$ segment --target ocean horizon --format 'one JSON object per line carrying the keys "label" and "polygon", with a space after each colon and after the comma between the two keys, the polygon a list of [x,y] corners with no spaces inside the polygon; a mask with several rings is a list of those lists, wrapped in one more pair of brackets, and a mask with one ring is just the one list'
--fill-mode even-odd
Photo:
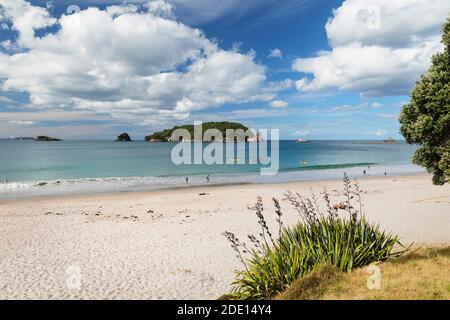
{"label": "ocean horizon", "polygon": [[[141,141],[125,142],[117,142],[101,140],[67,140],[59,142],[43,142],[8,140],[0,140],[0,180],[0,199],[15,199],[42,196],[158,190],[186,186],[185,177],[189,177],[189,186],[208,184],[205,176],[210,175],[211,184],[264,183],[276,183],[296,181],[334,179],[341,178],[345,173],[354,178],[366,175],[381,176],[385,174],[396,175],[424,172],[424,170],[412,164],[411,159],[416,147],[400,141],[394,144],[384,143],[380,140],[312,140],[302,144],[291,140],[280,140],[279,145],[279,171],[276,175],[268,176],[260,175],[261,164],[248,164],[248,145],[245,159],[237,159],[234,165],[217,164],[209,165],[205,164],[175,165],[171,160],[171,153],[174,143],[150,143]],[[271,145],[268,141],[269,154]],[[203,143],[204,148],[209,143]]]}

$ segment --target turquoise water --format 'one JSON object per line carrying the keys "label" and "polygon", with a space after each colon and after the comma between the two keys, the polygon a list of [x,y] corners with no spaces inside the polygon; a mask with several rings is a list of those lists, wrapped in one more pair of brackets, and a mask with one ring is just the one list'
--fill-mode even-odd
{"label": "turquoise water", "polygon": [[365,168],[367,174],[380,175],[386,171],[390,174],[415,172],[422,170],[411,165],[411,157],[416,147],[404,143],[392,144],[375,144],[347,141],[312,141],[308,143],[298,143],[294,141],[280,141],[279,150],[280,171],[276,176],[260,176],[260,165],[248,165],[248,158],[237,160],[234,165],[174,165],[171,160],[171,151],[175,144],[171,143],[156,143],[134,142],[126,143],[103,141],[79,141],[45,142],[0,140],[0,178],[2,182],[7,177],[10,183],[0,183],[0,198],[10,198],[34,195],[46,195],[63,193],[102,192],[154,189],[179,186],[184,184],[184,177],[190,176],[190,184],[205,184],[205,175],[210,174],[212,183],[258,182],[276,182],[298,180],[309,180],[341,177],[344,171],[355,176],[362,175]]}

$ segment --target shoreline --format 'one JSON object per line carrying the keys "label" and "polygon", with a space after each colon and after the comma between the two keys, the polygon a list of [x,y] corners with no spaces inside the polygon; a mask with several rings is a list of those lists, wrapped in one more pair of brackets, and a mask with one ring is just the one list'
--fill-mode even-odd
{"label": "shoreline", "polygon": [[[304,182],[186,187],[178,189],[62,197],[0,201],[0,226],[2,230],[0,272],[0,299],[216,299],[229,290],[234,277],[234,272],[243,268],[222,233],[228,230],[243,239],[249,234],[260,232],[254,211],[249,210],[259,195],[263,199],[265,217],[270,228],[277,228],[272,202],[272,196],[280,200],[285,226],[298,222],[298,214],[283,200],[283,194],[289,190],[309,197],[313,191],[321,202],[320,192],[326,187],[333,201],[339,201],[343,187],[341,179]],[[404,245],[423,243],[429,245],[450,244],[450,185],[433,186],[429,174],[417,174],[408,176],[374,177],[357,178],[363,192],[362,197],[366,219],[381,225],[382,229],[399,235]],[[82,277],[80,289],[69,288],[66,283],[68,274],[75,266]]]}
{"label": "shoreline", "polygon": [[[0,198],[0,205],[2,204],[18,202],[25,202],[57,200],[71,200],[87,198],[107,198],[131,195],[142,196],[149,194],[161,194],[176,193],[181,190],[186,191],[192,191],[205,188],[208,189],[223,188],[223,189],[241,186],[253,186],[257,188],[259,186],[278,186],[283,185],[310,184],[341,182],[342,178],[327,179],[317,179],[293,181],[281,182],[247,182],[225,183],[218,183],[177,186],[172,186],[158,189],[142,190],[128,190],[107,192],[89,193],[82,193],[36,196],[12,199],[4,199]],[[352,181],[376,180],[394,178],[413,178],[426,176],[430,175],[426,172],[413,174],[409,173],[399,174],[395,174],[387,176],[377,175],[372,175],[362,176],[354,178],[350,177]]]}
{"label": "shoreline", "polygon": [[[188,185],[180,183],[165,186],[157,185],[145,185],[130,187],[122,189],[113,189],[105,191],[93,190],[86,188],[86,190],[58,190],[62,182],[69,183],[75,183],[83,181],[88,183],[94,181],[100,185],[105,185],[113,181],[120,181],[146,179],[151,179],[155,177],[139,177],[88,178],[49,180],[43,186],[39,186],[39,180],[32,182],[35,193],[25,190],[24,194],[19,192],[24,189],[19,189],[11,193],[8,198],[7,193],[0,193],[0,203],[11,201],[17,201],[37,199],[48,199],[96,195],[111,195],[118,194],[139,193],[177,190],[189,188],[216,187],[246,185],[270,185],[300,183],[307,183],[333,181],[341,180],[345,172],[349,172],[348,174],[351,179],[363,179],[424,175],[428,174],[423,170],[411,170],[415,166],[410,166],[410,170],[406,171],[392,172],[385,177],[381,171],[364,175],[360,172],[366,167],[356,167],[326,170],[309,170],[323,175],[313,176],[286,176],[285,173],[279,173],[278,179],[271,175],[267,179],[257,174],[244,173],[244,180],[239,180],[241,177],[236,173],[220,176],[211,175],[212,178],[218,178],[219,182],[206,183],[202,182],[205,174],[192,176],[194,182]],[[184,176],[170,176],[178,180],[184,180]],[[30,181],[15,181],[10,183],[30,183]],[[238,180],[236,181],[222,181],[223,178]],[[44,188],[50,187],[55,188],[51,191]],[[298,174],[306,171],[293,171]],[[6,184],[2,182],[0,186],[5,186]],[[284,174],[284,179],[279,176]],[[379,168],[386,168],[380,165]],[[372,169],[377,167],[373,165]]]}

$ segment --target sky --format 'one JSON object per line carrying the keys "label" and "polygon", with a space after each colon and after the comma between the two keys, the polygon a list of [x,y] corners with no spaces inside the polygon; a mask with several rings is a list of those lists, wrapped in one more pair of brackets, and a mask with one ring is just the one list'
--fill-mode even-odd
{"label": "sky", "polygon": [[450,0],[319,0],[169,0],[163,1],[67,0],[0,0],[0,138],[45,135],[69,139],[113,139],[122,132],[128,132],[136,141],[155,131],[181,124],[191,124],[195,121],[236,121],[255,129],[279,129],[281,139],[400,139],[398,115],[414,84],[429,67],[432,55],[443,50],[440,40],[441,27],[450,13]]}

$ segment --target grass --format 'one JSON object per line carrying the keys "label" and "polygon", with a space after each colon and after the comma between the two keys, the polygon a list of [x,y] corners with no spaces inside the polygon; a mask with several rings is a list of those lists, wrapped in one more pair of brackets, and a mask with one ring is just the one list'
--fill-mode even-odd
{"label": "grass", "polygon": [[386,262],[379,263],[381,284],[379,289],[368,289],[366,280],[373,274],[366,267],[353,269],[350,273],[341,272],[336,267],[325,265],[293,282],[285,291],[277,295],[274,299],[289,300],[315,300],[319,299],[356,300],[372,299],[383,300],[428,300],[437,299],[450,300],[450,247],[422,248]]}
{"label": "grass", "polygon": [[245,270],[238,272],[231,293],[226,296],[233,299],[271,299],[288,288],[296,280],[318,270],[323,265],[328,264],[334,266],[337,270],[349,272],[353,269],[401,255],[404,251],[393,252],[394,246],[401,246],[397,236],[385,232],[376,225],[366,221],[363,214],[359,187],[356,183],[353,186],[346,175],[344,181],[344,193],[342,201],[333,206],[326,190],[323,194],[323,198],[326,205],[326,212],[322,212],[314,195],[310,198],[304,198],[301,194],[286,193],[286,200],[298,213],[301,219],[298,223],[290,227],[284,227],[281,220],[283,214],[278,200],[273,199],[278,227],[276,233],[269,229],[263,213],[264,207],[260,197],[254,208],[260,227],[260,232],[257,236],[249,234],[250,245],[245,243],[229,232],[224,233],[244,266]]}

